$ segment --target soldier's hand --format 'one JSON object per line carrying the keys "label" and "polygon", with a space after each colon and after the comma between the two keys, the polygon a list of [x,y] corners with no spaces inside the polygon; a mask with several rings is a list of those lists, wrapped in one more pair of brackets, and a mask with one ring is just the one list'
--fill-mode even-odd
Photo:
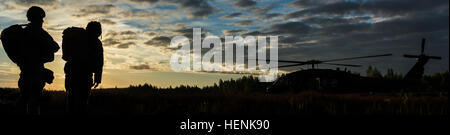
{"label": "soldier's hand", "polygon": [[99,82],[95,82],[94,84],[94,88],[97,88],[100,83]]}
{"label": "soldier's hand", "polygon": [[96,75],[95,73],[94,82],[94,88],[98,87],[98,86],[101,82],[100,76],[99,78],[97,73]]}

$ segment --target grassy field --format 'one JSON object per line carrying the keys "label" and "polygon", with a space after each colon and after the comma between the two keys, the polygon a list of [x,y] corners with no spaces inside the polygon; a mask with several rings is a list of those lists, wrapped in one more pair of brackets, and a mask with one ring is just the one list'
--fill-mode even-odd
{"label": "grassy field", "polygon": [[[184,92],[157,90],[135,90],[131,88],[124,88],[120,89],[107,89],[93,90],[89,102],[89,114],[94,115],[124,115],[173,114],[177,115],[192,114],[211,114],[215,115],[228,114],[259,115],[339,115],[363,115],[414,116],[422,115],[443,116],[448,116],[449,108],[448,92],[406,93],[356,93],[342,94],[320,93],[312,91],[306,91],[298,93],[269,94],[261,93],[240,93],[218,92],[205,92],[200,90],[197,92]],[[45,91],[42,100],[41,115],[64,115],[65,111],[66,93],[63,91]],[[0,114],[17,114],[17,110],[15,104],[19,94],[18,89],[0,88]]]}

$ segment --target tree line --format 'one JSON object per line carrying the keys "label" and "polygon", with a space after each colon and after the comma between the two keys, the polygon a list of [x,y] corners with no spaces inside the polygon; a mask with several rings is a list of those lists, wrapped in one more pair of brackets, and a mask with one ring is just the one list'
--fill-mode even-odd
{"label": "tree line", "polygon": [[[197,86],[182,85],[174,87],[162,88],[157,87],[150,84],[130,85],[128,89],[131,91],[141,92],[160,93],[162,94],[167,93],[226,93],[232,94],[235,93],[265,93],[267,86],[271,85],[271,83],[265,83],[259,82],[258,78],[254,76],[250,75],[251,76],[244,76],[240,78],[236,79],[224,80],[220,79],[217,83],[215,83],[211,86],[206,86],[201,88]],[[430,75],[424,75],[421,80],[419,86],[422,91],[449,91],[449,75],[448,71],[444,71],[446,72],[437,73]],[[387,73],[383,75],[376,67],[369,66],[366,70],[366,77],[377,78],[381,78],[389,80],[403,80],[403,75],[395,72],[392,68],[387,69]],[[358,73],[352,73],[355,74],[360,74]]]}

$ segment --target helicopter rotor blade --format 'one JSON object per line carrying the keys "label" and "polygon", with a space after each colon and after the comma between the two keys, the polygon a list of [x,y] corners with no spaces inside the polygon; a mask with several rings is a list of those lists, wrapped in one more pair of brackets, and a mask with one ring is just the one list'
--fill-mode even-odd
{"label": "helicopter rotor blade", "polygon": [[302,61],[292,61],[282,60],[278,60],[278,62],[289,63],[293,63],[304,64],[308,62]]}
{"label": "helicopter rotor blade", "polygon": [[407,58],[419,58],[421,56],[415,55],[404,54],[403,56]]}
{"label": "helicopter rotor blade", "polygon": [[255,72],[241,72],[225,71],[199,71],[202,73],[213,73],[228,74],[235,74],[250,75],[260,75],[263,73]]}
{"label": "helicopter rotor blade", "polygon": [[324,64],[333,65],[342,66],[355,67],[361,67],[362,65],[346,64],[332,63],[321,63]]}
{"label": "helicopter rotor blade", "polygon": [[[296,61],[282,60],[264,60],[267,62],[272,61],[276,61],[284,63],[291,63],[304,64],[308,62],[303,61]],[[257,60],[260,61],[265,61],[263,60]],[[255,60],[254,58],[253,60]]]}
{"label": "helicopter rotor blade", "polygon": [[339,61],[347,60],[358,59],[366,58],[379,57],[387,56],[391,56],[393,54],[382,54],[380,55],[371,55],[367,56],[353,57],[346,58],[334,59],[322,61],[322,62],[326,62]]}
{"label": "helicopter rotor blade", "polygon": [[439,56],[427,56],[431,59],[440,59],[438,60],[443,59]]}
{"label": "helicopter rotor blade", "polygon": [[295,66],[299,66],[306,65],[302,63],[300,64],[296,64],[286,65],[278,66],[278,68],[291,67]]}

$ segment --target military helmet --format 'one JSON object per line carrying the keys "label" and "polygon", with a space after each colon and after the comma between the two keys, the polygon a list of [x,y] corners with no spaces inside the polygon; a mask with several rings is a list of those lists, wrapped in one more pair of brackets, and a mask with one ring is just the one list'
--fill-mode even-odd
{"label": "military helmet", "polygon": [[27,17],[29,21],[35,20],[42,19],[46,16],[45,13],[45,11],[40,7],[36,6],[32,6],[32,8],[31,6],[27,12]]}

